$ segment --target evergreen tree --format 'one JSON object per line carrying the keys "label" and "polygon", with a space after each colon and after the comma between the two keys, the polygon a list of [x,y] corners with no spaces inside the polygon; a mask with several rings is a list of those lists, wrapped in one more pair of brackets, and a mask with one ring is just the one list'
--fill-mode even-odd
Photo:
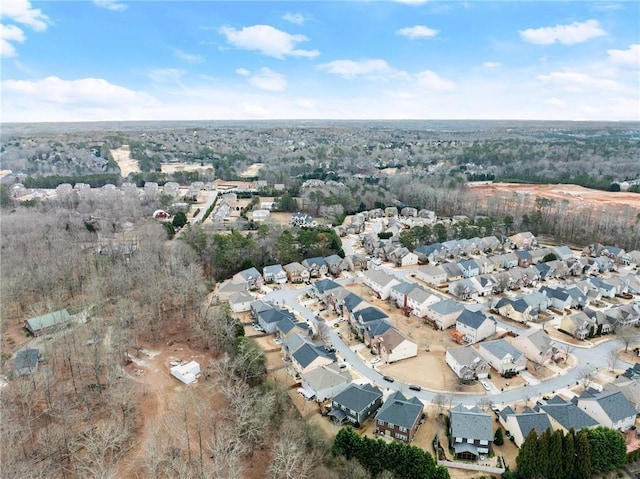
{"label": "evergreen tree", "polygon": [[502,446],[504,443],[504,436],[503,431],[501,427],[498,427],[495,434],[493,443],[497,446]]}
{"label": "evergreen tree", "polygon": [[549,437],[547,472],[547,479],[564,479],[563,463],[564,459],[563,454],[563,434],[562,430],[555,430]]}
{"label": "evergreen tree", "polygon": [[537,466],[537,443],[538,437],[534,428],[527,437],[520,448],[520,451],[516,459],[516,462],[519,476],[525,479],[532,479],[538,477],[539,473]]}
{"label": "evergreen tree", "polygon": [[574,473],[572,479],[581,479],[588,478],[591,474],[591,464],[589,446],[589,439],[585,430],[580,430],[575,435],[575,444],[574,442],[575,458]]}
{"label": "evergreen tree", "polygon": [[575,437],[575,433],[572,428],[567,434],[563,435],[562,440],[562,456],[563,460],[562,465],[562,475],[563,479],[570,479],[574,477],[574,469],[576,460],[575,455],[575,449],[574,445]]}
{"label": "evergreen tree", "polygon": [[588,438],[591,469],[591,473],[598,473],[610,471],[620,467],[624,466],[626,459],[626,446],[624,438],[620,432],[613,429],[602,427],[598,427],[594,429],[588,429],[586,432]]}
{"label": "evergreen tree", "polygon": [[536,471],[537,473],[535,477],[548,477],[548,471],[550,467],[549,460],[549,442],[550,434],[548,428],[539,436],[538,441],[536,453]]}

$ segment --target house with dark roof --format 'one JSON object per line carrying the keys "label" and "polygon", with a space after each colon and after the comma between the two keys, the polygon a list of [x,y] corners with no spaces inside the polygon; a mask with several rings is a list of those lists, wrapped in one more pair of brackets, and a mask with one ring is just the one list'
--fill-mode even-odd
{"label": "house with dark roof", "polygon": [[334,421],[341,424],[347,421],[357,425],[361,425],[381,407],[383,395],[379,388],[370,384],[351,384],[332,399],[332,408],[329,415]]}
{"label": "house with dark roof", "polygon": [[577,406],[601,425],[605,427],[626,431],[635,424],[636,410],[620,391],[605,391],[599,392],[590,388],[577,397],[572,400]]}
{"label": "house with dark roof", "polygon": [[375,432],[380,435],[405,442],[411,442],[420,424],[422,418],[424,406],[420,400],[414,397],[410,398],[405,397],[399,390],[390,396],[384,403],[378,411],[376,415],[376,428]]}
{"label": "house with dark roof", "polygon": [[445,272],[447,280],[449,282],[461,280],[464,276],[463,270],[458,263],[446,262],[440,265]]}
{"label": "house with dark roof", "polygon": [[284,340],[297,333],[303,335],[311,335],[311,330],[308,324],[304,322],[300,322],[290,317],[284,318],[276,324],[276,329],[275,331],[276,337],[281,338],[284,342]]}
{"label": "house with dark roof", "polygon": [[328,267],[323,257],[315,257],[304,259],[301,264],[307,269],[311,278],[315,278],[320,277],[326,275],[328,271]]}
{"label": "house with dark roof", "polygon": [[535,320],[537,316],[537,310],[534,310],[523,298],[517,299],[504,297],[499,299],[494,308],[500,315],[507,317],[513,320],[525,323],[528,321]]}
{"label": "house with dark roof", "polygon": [[38,349],[32,348],[28,348],[17,352],[14,361],[14,366],[16,375],[21,376],[29,375],[34,373],[37,371],[38,363],[43,360],[43,359]]}
{"label": "house with dark roof", "polygon": [[631,379],[623,375],[621,375],[613,380],[611,383],[607,383],[603,386],[605,391],[620,391],[635,409],[637,413],[640,413],[640,384],[637,380]]}
{"label": "house with dark roof", "polygon": [[55,332],[65,327],[70,324],[72,318],[66,309],[63,309],[39,316],[25,320],[24,327],[34,336],[38,336]]}
{"label": "house with dark roof", "polygon": [[511,407],[508,406],[500,412],[499,417],[500,422],[506,430],[510,432],[516,446],[520,447],[532,430],[536,430],[538,437],[548,429],[552,431],[552,426],[547,414],[542,411],[536,411],[530,408],[526,408],[523,412],[519,413],[515,412]]}
{"label": "house with dark roof", "polygon": [[450,426],[451,445],[454,450],[456,458],[468,460],[479,460],[488,456],[492,449],[492,444],[494,436],[492,425],[492,418],[487,414],[476,407],[468,408],[459,403],[458,405],[451,409],[449,414]]}
{"label": "house with dark roof", "polygon": [[432,244],[419,246],[413,250],[418,257],[419,262],[424,263],[436,264],[446,258],[446,250],[441,243],[434,243]]}
{"label": "house with dark roof", "polygon": [[560,429],[566,434],[572,429],[576,431],[587,428],[595,428],[599,425],[597,421],[580,409],[573,403],[565,400],[558,396],[554,396],[543,404],[537,405],[534,409],[537,411],[541,410],[547,414],[552,427],[554,431]]}
{"label": "house with dark roof", "polygon": [[524,354],[502,338],[494,341],[486,341],[479,344],[478,352],[500,375],[515,375],[526,368],[527,360]]}
{"label": "house with dark roof", "polygon": [[339,288],[343,287],[331,279],[322,279],[312,284],[310,290],[310,294],[320,300],[324,301],[327,295],[333,290]]}
{"label": "house with dark roof", "polygon": [[473,260],[469,259],[470,260],[464,260],[457,262],[462,271],[465,278],[468,278],[476,276],[480,274],[480,268],[477,263]]}
{"label": "house with dark roof", "polygon": [[456,331],[460,336],[464,342],[473,344],[481,341],[495,334],[497,326],[496,319],[486,316],[481,311],[471,311],[465,308],[457,318],[456,323]]}
{"label": "house with dark roof", "polygon": [[445,357],[445,361],[458,377],[464,382],[470,382],[479,379],[487,378],[490,370],[490,366],[482,356],[471,346],[461,346],[457,347],[451,347],[446,349]]}
{"label": "house with dark roof", "polygon": [[283,319],[287,318],[293,321],[296,321],[295,315],[288,310],[273,306],[272,308],[261,311],[257,315],[257,322],[264,330],[268,334],[275,333],[277,325]]}
{"label": "house with dark roof", "polygon": [[389,330],[394,328],[392,324],[384,319],[375,319],[377,320],[369,321],[359,328],[363,336],[363,340],[367,346],[373,346],[378,338],[384,334]]}
{"label": "house with dark roof", "polygon": [[348,270],[349,266],[347,262],[342,258],[336,254],[334,254],[324,258],[326,264],[328,269],[328,272],[332,275],[337,277],[344,271]]}
{"label": "house with dark roof", "polygon": [[297,376],[299,376],[316,368],[336,362],[335,354],[327,352],[322,345],[317,345],[307,341],[301,346],[291,353],[290,357],[291,361],[291,365]]}

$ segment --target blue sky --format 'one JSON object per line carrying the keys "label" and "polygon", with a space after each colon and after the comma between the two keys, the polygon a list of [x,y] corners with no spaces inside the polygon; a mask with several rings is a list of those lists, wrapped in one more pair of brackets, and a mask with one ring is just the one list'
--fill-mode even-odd
{"label": "blue sky", "polygon": [[54,1],[3,0],[0,4],[1,104],[2,121],[180,120],[271,119],[527,119],[552,120],[640,120],[640,2],[532,1],[346,1],[122,1],[118,0]]}

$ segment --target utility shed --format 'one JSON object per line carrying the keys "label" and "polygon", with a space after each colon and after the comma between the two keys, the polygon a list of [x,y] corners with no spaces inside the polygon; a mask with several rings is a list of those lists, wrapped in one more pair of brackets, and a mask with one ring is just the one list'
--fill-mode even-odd
{"label": "utility shed", "polygon": [[170,371],[171,375],[175,377],[185,384],[189,384],[195,381],[198,374],[200,374],[200,366],[198,362],[194,361],[189,362],[184,364],[171,367]]}
{"label": "utility shed", "polygon": [[65,308],[62,310],[56,311],[51,313],[29,319],[24,322],[24,325],[27,330],[36,337],[45,334],[53,332],[67,325],[71,321],[71,317]]}

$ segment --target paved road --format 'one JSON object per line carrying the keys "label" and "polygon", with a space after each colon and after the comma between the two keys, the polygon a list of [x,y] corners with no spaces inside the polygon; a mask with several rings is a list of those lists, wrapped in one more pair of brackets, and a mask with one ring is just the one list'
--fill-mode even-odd
{"label": "paved road", "polygon": [[[575,347],[571,352],[577,359],[578,366],[568,370],[564,373],[539,384],[530,385],[502,392],[478,394],[474,393],[460,393],[441,391],[450,401],[467,405],[475,405],[482,401],[490,401],[494,404],[503,404],[530,399],[547,394],[552,394],[564,388],[574,386],[581,380],[584,375],[585,368],[606,368],[612,351],[620,347],[620,342],[611,340],[592,347]],[[383,380],[381,374],[369,364],[351,348],[342,341],[333,328],[328,328],[328,340],[336,349],[339,354],[355,370],[362,376],[381,387],[394,391],[409,392],[426,403],[430,403],[439,392],[424,390],[417,392],[408,390],[408,385],[397,381],[390,383]],[[317,325],[316,315],[297,300],[307,292],[308,288],[291,289],[285,284],[278,290],[268,293],[264,299],[286,305],[295,310],[312,324]],[[622,369],[632,365],[619,360],[616,366]],[[518,329],[508,324],[510,330]]]}
{"label": "paved road", "polygon": [[206,204],[201,207],[197,216],[192,220],[192,224],[198,223],[202,221],[204,216],[209,208],[215,201],[218,194],[216,190],[210,192],[209,198],[206,203]]}

